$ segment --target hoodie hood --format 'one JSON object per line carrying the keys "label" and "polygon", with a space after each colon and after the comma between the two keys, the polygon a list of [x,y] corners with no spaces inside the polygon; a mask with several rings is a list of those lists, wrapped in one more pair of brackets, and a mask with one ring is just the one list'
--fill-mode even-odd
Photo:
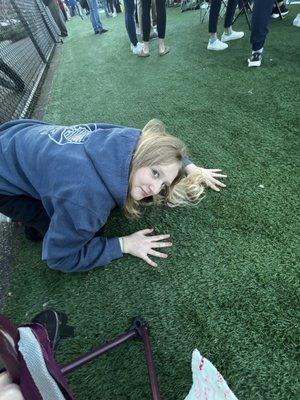
{"label": "hoodie hood", "polygon": [[[87,154],[107,190],[115,201],[119,208],[123,208],[127,197],[128,189],[129,170],[134,150],[141,131],[137,129],[108,125],[104,125],[96,130],[94,134],[89,136],[84,145]],[[101,134],[101,140],[99,137]]]}

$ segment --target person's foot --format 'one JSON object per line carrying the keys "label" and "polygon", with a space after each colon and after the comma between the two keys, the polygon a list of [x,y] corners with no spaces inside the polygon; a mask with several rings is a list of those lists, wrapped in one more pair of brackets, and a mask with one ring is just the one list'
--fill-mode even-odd
{"label": "person's foot", "polygon": [[227,44],[217,39],[213,40],[209,40],[207,47],[208,50],[212,50],[217,51],[225,50],[228,46]]}
{"label": "person's foot", "polygon": [[169,53],[170,51],[170,47],[165,46],[163,49],[160,49],[158,54],[160,55],[158,56],[163,56]]}
{"label": "person's foot", "polygon": [[[276,19],[277,18],[281,15],[279,14],[281,13],[282,16],[284,16],[288,14],[289,10],[286,8],[284,2],[279,8],[279,10],[277,6],[276,6],[273,8],[271,17]],[[280,10],[280,12],[278,11]]]}
{"label": "person's foot", "polygon": [[221,37],[221,41],[224,42],[225,42],[242,38],[244,36],[244,32],[237,32],[232,30],[231,32],[224,32]]}
{"label": "person's foot", "polygon": [[284,3],[279,7],[280,9],[282,17],[283,16],[287,15],[289,11],[286,7]]}
{"label": "person's foot", "polygon": [[253,53],[252,53],[250,58],[248,60],[248,67],[257,67],[261,66],[262,58],[262,52],[255,52]]}
{"label": "person's foot", "polygon": [[142,52],[144,47],[143,43],[140,42],[139,41],[135,47],[132,43],[131,46],[131,50],[134,55],[138,55]]}
{"label": "person's foot", "polygon": [[102,34],[108,32],[108,30],[103,28],[99,33],[100,34]]}
{"label": "person's foot", "polygon": [[300,27],[300,14],[299,12],[295,18],[294,18],[293,22],[293,26],[298,27]]}
{"label": "person's foot", "polygon": [[144,47],[138,55],[140,57],[149,57],[150,56],[150,52],[149,51],[145,52]]}

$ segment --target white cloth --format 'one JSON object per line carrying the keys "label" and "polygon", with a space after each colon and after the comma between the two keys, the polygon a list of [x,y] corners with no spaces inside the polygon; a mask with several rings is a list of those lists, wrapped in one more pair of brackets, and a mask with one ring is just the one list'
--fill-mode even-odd
{"label": "white cloth", "polygon": [[24,358],[26,364],[35,384],[44,400],[65,400],[65,399],[60,389],[55,381],[49,373],[45,363],[41,348],[39,343],[31,329],[28,327],[22,327],[18,329],[20,335],[20,339],[18,343],[19,350]]}
{"label": "white cloth", "polygon": [[195,349],[192,355],[192,366],[193,384],[191,389],[188,395],[184,400],[238,400],[231,390],[228,386],[226,381],[220,373],[214,366],[211,362],[201,355],[199,351]]}

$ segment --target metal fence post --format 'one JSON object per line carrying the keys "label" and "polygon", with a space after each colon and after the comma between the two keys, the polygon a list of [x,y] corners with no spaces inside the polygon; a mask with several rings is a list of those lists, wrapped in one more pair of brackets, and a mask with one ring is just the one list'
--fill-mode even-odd
{"label": "metal fence post", "polygon": [[26,30],[33,44],[42,60],[45,64],[48,64],[48,61],[44,55],[33,34],[29,25],[23,15],[18,5],[17,5],[15,0],[11,0],[11,3],[17,14],[19,18]]}

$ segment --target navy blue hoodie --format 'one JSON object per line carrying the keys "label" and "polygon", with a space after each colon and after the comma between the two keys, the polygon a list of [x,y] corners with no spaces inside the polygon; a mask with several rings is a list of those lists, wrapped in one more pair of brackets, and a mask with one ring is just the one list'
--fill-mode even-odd
{"label": "navy blue hoodie", "polygon": [[53,125],[44,122],[32,120],[19,120],[8,122],[0,126],[0,193],[7,195],[28,195],[42,201],[44,207],[51,219],[50,226],[43,240],[42,259],[46,261],[49,267],[66,272],[86,271],[98,266],[104,265],[122,256],[118,238],[94,237],[95,233],[104,226],[112,209],[116,206],[123,208],[127,197],[129,170],[133,152],[141,131],[137,129],[101,124],[85,124],[66,127]]}

